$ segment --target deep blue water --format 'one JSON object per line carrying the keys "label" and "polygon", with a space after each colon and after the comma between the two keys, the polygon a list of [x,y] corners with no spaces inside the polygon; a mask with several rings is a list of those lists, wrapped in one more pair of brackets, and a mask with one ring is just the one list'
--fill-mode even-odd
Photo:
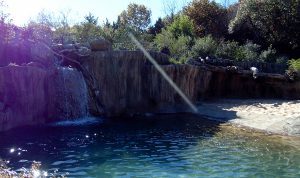
{"label": "deep blue water", "polygon": [[221,126],[218,122],[204,120],[198,116],[187,114],[178,114],[174,115],[165,115],[146,117],[140,117],[128,119],[122,118],[95,123],[84,124],[80,122],[74,122],[79,125],[72,125],[73,121],[42,127],[16,129],[8,132],[0,133],[0,158],[11,161],[8,166],[16,170],[22,167],[29,168],[33,161],[42,161],[42,170],[47,170],[49,174],[54,173],[67,175],[67,177],[170,177],[272,177],[300,177],[300,140],[296,138],[289,138],[272,136],[227,126]]}

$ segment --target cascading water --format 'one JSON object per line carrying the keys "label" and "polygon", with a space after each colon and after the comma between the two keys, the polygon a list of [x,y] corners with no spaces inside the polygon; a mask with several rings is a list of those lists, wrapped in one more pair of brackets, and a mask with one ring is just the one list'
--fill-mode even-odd
{"label": "cascading water", "polygon": [[85,117],[89,116],[88,101],[88,91],[86,83],[82,74],[77,70],[73,68],[69,67],[58,67],[59,72],[61,77],[59,77],[61,81],[60,90],[60,96],[65,99],[61,99],[63,103],[60,104],[60,109],[61,107],[63,117],[68,119],[73,118]]}
{"label": "cascading water", "polygon": [[[68,118],[69,114],[70,115],[69,111],[69,107],[68,102],[67,95],[63,95],[64,99],[65,108],[64,109],[64,113],[65,111],[64,117]],[[66,68],[62,68],[63,85],[64,89],[64,93],[67,93],[66,84],[66,73],[65,75]]]}

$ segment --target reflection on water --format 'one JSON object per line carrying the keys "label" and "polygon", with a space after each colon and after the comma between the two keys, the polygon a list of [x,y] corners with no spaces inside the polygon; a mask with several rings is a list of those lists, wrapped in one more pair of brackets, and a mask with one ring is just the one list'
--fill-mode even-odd
{"label": "reflection on water", "polygon": [[203,120],[197,116],[180,114],[182,115],[172,115],[156,116],[145,118],[138,118],[127,120],[123,118],[118,120],[83,126],[52,126],[41,128],[31,128],[12,131],[0,134],[0,157],[10,161],[9,166],[15,169],[23,167],[30,167],[33,160],[42,162],[42,169],[51,173],[56,172],[65,174],[69,177],[300,177],[300,140],[296,138],[273,136],[224,125],[220,125],[216,122]]}

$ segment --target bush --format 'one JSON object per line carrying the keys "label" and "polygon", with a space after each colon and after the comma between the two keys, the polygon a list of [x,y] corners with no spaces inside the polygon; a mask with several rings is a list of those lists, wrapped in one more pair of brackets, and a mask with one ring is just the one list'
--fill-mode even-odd
{"label": "bush", "polygon": [[220,43],[217,50],[216,51],[216,57],[223,58],[225,58],[240,61],[254,61],[259,59],[259,57],[260,45],[255,44],[251,42],[247,42],[245,45],[239,46],[239,44],[237,42],[233,41],[227,41],[225,42],[220,42]]}
{"label": "bush", "polygon": [[194,33],[194,26],[191,20],[188,16],[184,15],[178,15],[180,16],[176,16],[174,20],[167,28],[167,30],[171,32],[176,38],[182,35],[187,36],[189,36],[193,38],[195,34]]}
{"label": "bush", "polygon": [[235,58],[236,49],[240,48],[239,47],[237,42],[231,41],[227,41],[225,42],[221,41],[216,51],[216,57],[220,58],[233,59]]}
{"label": "bush", "polygon": [[262,51],[260,55],[260,59],[264,62],[271,63],[276,63],[277,56],[276,54],[276,50],[271,47],[273,46],[271,46],[266,50]]}
{"label": "bush", "polygon": [[191,37],[187,36],[181,35],[178,37],[177,38],[173,36],[173,35],[171,32],[164,29],[163,28],[162,33],[161,33],[157,35],[154,41],[159,50],[161,50],[165,48],[168,48],[170,52],[171,58],[172,56],[172,61],[178,61],[176,62],[182,63],[186,61],[189,58],[190,54],[189,56],[190,45],[192,40]]}
{"label": "bush", "polygon": [[244,0],[240,2],[238,11],[236,16],[230,23],[229,28],[229,32],[235,34],[236,40],[243,40],[247,34],[250,39],[265,46],[272,44],[278,51],[285,52],[289,52],[299,50],[300,44],[300,29],[299,31],[300,23],[299,19],[300,17],[299,9],[300,5],[300,0]]}
{"label": "bush", "polygon": [[197,57],[201,56],[201,57],[205,58],[206,56],[215,57],[216,50],[218,47],[218,45],[216,41],[210,35],[203,38],[200,38],[196,39],[195,44],[192,48],[191,52],[193,57]]}
{"label": "bush", "polygon": [[287,65],[289,58],[286,56],[280,56],[276,58],[276,64],[278,64]]}
{"label": "bush", "polygon": [[246,44],[237,48],[236,49],[234,59],[238,60],[239,61],[258,61],[259,59],[259,57],[260,45],[255,44],[251,42],[247,42]]}
{"label": "bush", "polygon": [[289,61],[288,60],[289,69],[290,71],[294,71],[298,73],[299,75],[300,73],[300,58],[298,59],[293,59]]}
{"label": "bush", "polygon": [[184,8],[184,14],[185,14],[194,22],[195,26],[196,35],[199,37],[204,37],[210,34],[211,35],[216,38],[221,38],[225,36],[226,36],[227,32],[228,20],[227,13],[226,9],[219,4],[214,1],[206,0],[195,0],[188,4],[189,5]]}

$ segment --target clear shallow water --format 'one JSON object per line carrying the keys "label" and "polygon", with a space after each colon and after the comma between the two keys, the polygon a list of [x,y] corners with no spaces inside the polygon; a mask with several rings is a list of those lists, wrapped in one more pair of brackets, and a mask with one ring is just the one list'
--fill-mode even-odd
{"label": "clear shallow water", "polygon": [[296,138],[288,138],[266,135],[228,126],[221,126],[216,122],[203,120],[197,116],[189,115],[165,115],[127,120],[123,119],[99,123],[91,122],[87,125],[69,124],[61,124],[40,128],[26,128],[0,133],[0,157],[11,162],[7,165],[15,169],[25,167],[29,168],[33,160],[42,162],[42,168],[50,173],[57,172],[61,174],[67,174],[67,177],[300,177],[300,140]]}

